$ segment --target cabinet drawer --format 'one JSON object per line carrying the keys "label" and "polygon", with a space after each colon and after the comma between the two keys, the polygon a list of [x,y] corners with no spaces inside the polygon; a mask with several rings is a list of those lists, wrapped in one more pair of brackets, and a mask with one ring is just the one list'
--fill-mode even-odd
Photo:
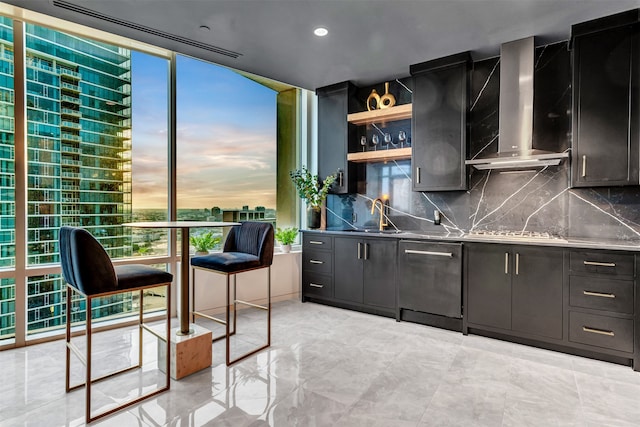
{"label": "cabinet drawer", "polygon": [[324,249],[328,250],[332,249],[332,240],[333,240],[331,236],[327,236],[315,234],[309,234],[305,233],[303,236],[303,249]]}
{"label": "cabinet drawer", "polygon": [[622,254],[605,252],[571,251],[570,256],[570,271],[573,273],[579,273],[603,276],[615,276],[618,278],[625,278],[632,279],[634,276],[634,260],[635,258],[633,254]]}
{"label": "cabinet drawer", "polygon": [[332,279],[330,275],[317,274],[311,273],[303,273],[303,282],[302,287],[303,295],[308,296],[313,296],[332,297]]}
{"label": "cabinet drawer", "polygon": [[606,278],[601,278],[578,276],[570,276],[570,305],[578,307],[632,314],[634,310],[633,287],[633,281],[614,280]]}
{"label": "cabinet drawer", "polygon": [[332,274],[332,252],[318,251],[308,251],[303,251],[303,270],[317,273],[328,274]]}
{"label": "cabinet drawer", "polygon": [[626,352],[633,353],[633,319],[623,319],[606,316],[593,315],[579,312],[570,312],[569,317],[569,340],[573,342]]}

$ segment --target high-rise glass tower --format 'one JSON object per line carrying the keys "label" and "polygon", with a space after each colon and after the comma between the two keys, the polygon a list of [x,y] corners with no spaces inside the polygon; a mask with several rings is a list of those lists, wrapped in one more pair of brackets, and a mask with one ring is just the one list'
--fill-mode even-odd
{"label": "high-rise glass tower", "polygon": [[[67,34],[32,24],[25,25],[27,132],[27,203],[27,266],[59,263],[57,242],[59,227],[65,225],[81,226],[97,237],[112,258],[131,256],[131,235],[129,230],[118,225],[131,220],[131,54],[128,49]],[[0,17],[0,266],[9,267],[15,264],[13,161],[13,45],[11,20]],[[64,284],[59,274],[29,277],[27,294],[29,334],[64,325]],[[95,315],[100,317],[131,310],[132,301],[130,297],[105,301]],[[0,286],[0,302],[9,304],[14,291],[12,279],[2,279]],[[11,318],[0,315],[0,336],[11,333]]]}

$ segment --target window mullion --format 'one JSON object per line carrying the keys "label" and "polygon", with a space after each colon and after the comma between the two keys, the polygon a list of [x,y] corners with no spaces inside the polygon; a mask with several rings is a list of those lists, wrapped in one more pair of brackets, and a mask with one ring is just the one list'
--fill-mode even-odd
{"label": "window mullion", "polygon": [[14,140],[15,198],[15,282],[16,289],[15,296],[15,346],[23,346],[26,340],[27,310],[27,283],[26,270],[27,248],[27,145],[26,93],[25,50],[25,26],[23,21],[13,19],[14,50],[14,104],[15,126]]}

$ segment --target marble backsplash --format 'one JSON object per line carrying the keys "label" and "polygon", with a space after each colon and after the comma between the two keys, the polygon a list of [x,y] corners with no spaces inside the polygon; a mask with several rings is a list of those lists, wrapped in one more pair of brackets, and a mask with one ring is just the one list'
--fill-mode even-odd
{"label": "marble backsplash", "polygon": [[[444,192],[411,192],[411,170],[410,159],[383,163],[369,163],[366,167],[366,179],[358,186],[361,190],[358,194],[330,195],[327,201],[327,225],[328,229],[377,228],[379,214],[371,215],[371,203],[377,197],[389,195],[387,214],[388,228],[426,233],[448,231],[455,233],[483,230],[533,231],[546,232],[565,238],[593,238],[627,240],[640,240],[640,187],[605,187],[586,189],[570,188],[570,165],[568,160],[561,165],[522,171],[478,171],[469,167],[469,190]],[[570,54],[566,42],[536,48],[536,63],[534,81],[534,148],[556,151],[571,150],[571,89]],[[472,71],[469,122],[469,158],[497,151],[498,142],[499,58],[474,62]],[[433,225],[434,209],[442,213],[441,225]],[[410,91],[410,81],[406,80],[406,86]]]}

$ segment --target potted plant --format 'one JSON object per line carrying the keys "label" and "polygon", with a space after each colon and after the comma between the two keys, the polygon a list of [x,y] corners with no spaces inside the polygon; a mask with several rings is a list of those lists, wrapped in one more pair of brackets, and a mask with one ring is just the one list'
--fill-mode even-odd
{"label": "potted plant", "polygon": [[220,237],[214,237],[212,232],[210,231],[195,235],[190,236],[190,244],[194,247],[196,251],[196,255],[207,255],[211,249],[212,249],[221,241]]}
{"label": "potted plant", "polygon": [[278,227],[276,230],[275,235],[276,240],[280,242],[282,252],[289,253],[291,249],[291,244],[294,243],[298,233],[298,229],[294,227],[290,227],[282,229]]}
{"label": "potted plant", "polygon": [[320,214],[322,205],[328,194],[329,189],[336,179],[336,174],[328,175],[322,182],[317,175],[313,175],[304,165],[301,169],[292,171],[290,173],[291,178],[298,192],[299,197],[306,201],[307,205],[307,226],[310,228],[320,228]]}

